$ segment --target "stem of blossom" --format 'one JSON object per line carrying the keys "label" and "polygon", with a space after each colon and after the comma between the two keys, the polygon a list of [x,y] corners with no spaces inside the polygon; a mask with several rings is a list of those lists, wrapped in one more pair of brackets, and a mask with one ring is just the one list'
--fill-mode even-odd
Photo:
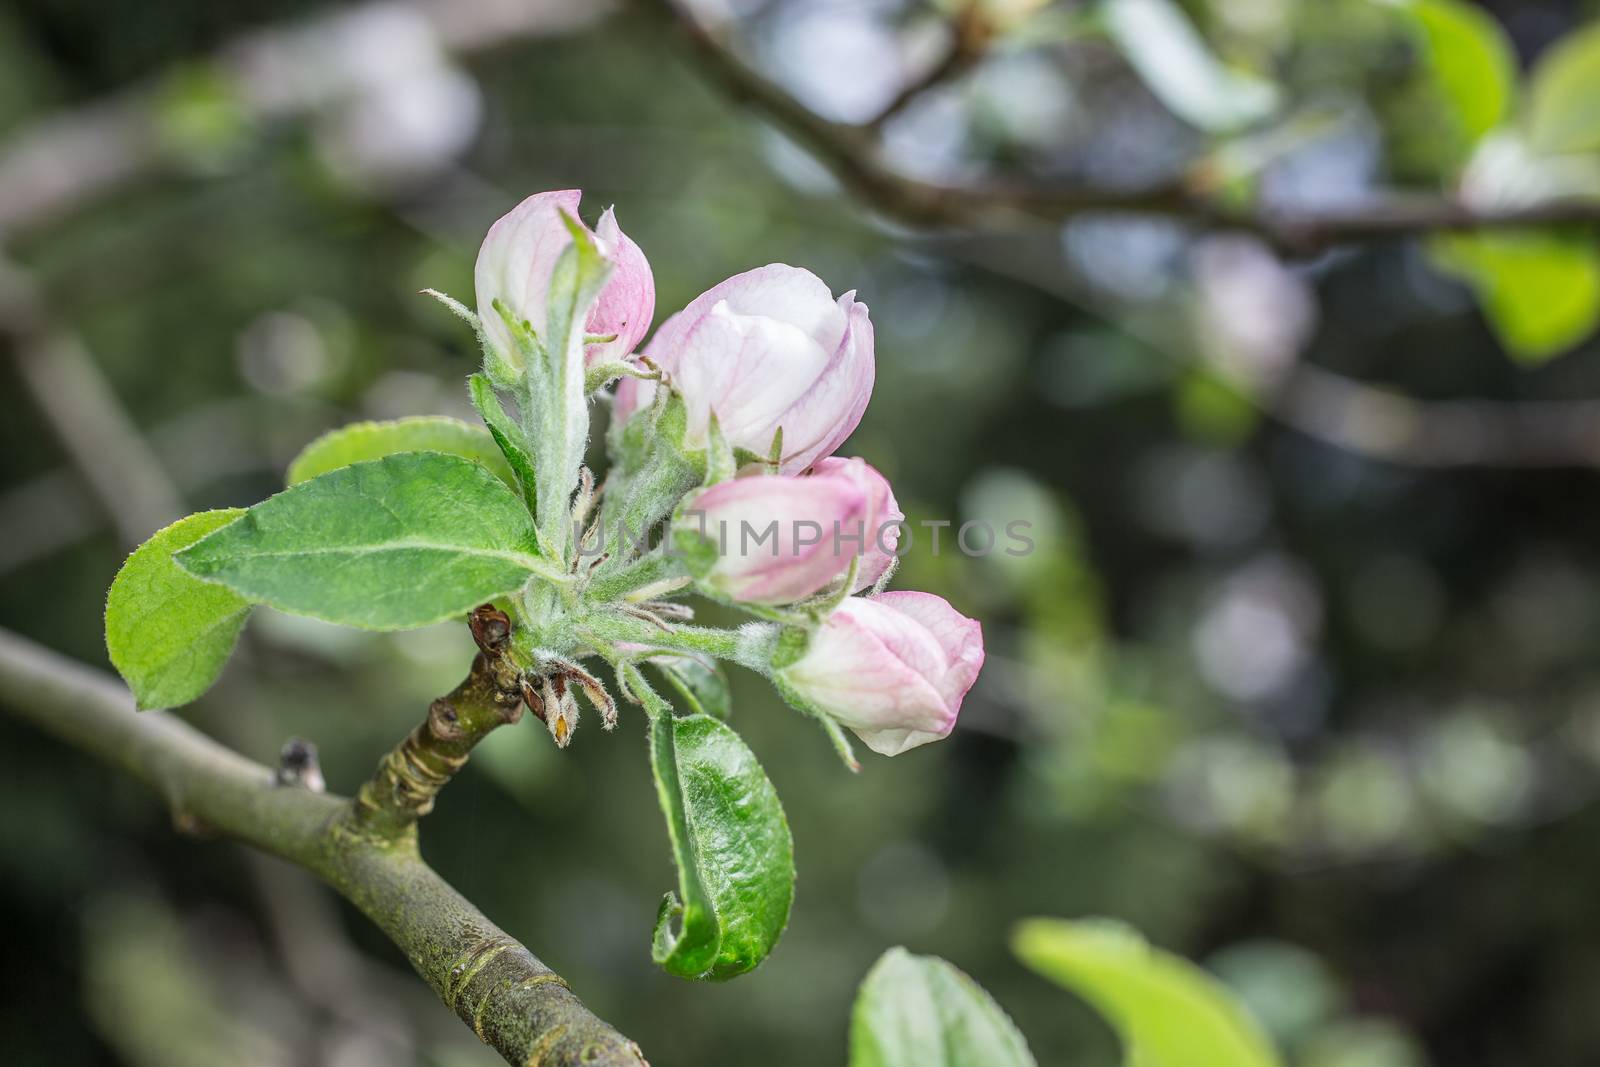
{"label": "stem of blossom", "polygon": [[769,672],[772,652],[776,644],[779,628],[768,624],[750,623],[736,630],[708,627],[678,625],[666,632],[644,620],[612,614],[600,619],[585,620],[583,631],[585,638],[600,645],[634,644],[665,651],[702,654],[734,662],[760,673]]}
{"label": "stem of blossom", "polygon": [[372,778],[362,785],[349,811],[348,829],[379,841],[392,843],[415,837],[417,820],[432,810],[436,796],[466,762],[471,749],[493,729],[520,720],[523,706],[516,670],[504,659],[479,652],[467,677],[450,693],[432,702],[425,720],[383,758]]}
{"label": "stem of blossom", "polygon": [[[666,442],[660,442],[642,468],[619,488],[621,494],[606,501],[618,500],[616,506],[603,508],[604,529],[630,546],[637,541],[643,541],[658,522],[669,514],[683,496],[701,482],[702,472],[693,461]],[[619,543],[613,551],[611,566],[614,570],[634,558]]]}
{"label": "stem of blossom", "polygon": [[607,603],[629,598],[638,591],[650,589],[669,590],[669,583],[688,580],[684,573],[681,561],[658,549],[612,572],[598,574],[585,590],[585,594],[592,602]]}
{"label": "stem of blossom", "polygon": [[419,856],[414,834],[392,844],[352,831],[352,802],[334,795],[275,783],[273,770],[228,750],[164,711],[136,713],[128,691],[111,679],[8,632],[0,631],[0,705],[43,731],[145,782],[165,798],[179,827],[205,827],[289,860],[323,879],[378,925],[452,1011],[511,1064],[547,1067],[639,1067],[644,1061],[638,1047],[587,1010],[562,978],[494,924],[436,874]]}

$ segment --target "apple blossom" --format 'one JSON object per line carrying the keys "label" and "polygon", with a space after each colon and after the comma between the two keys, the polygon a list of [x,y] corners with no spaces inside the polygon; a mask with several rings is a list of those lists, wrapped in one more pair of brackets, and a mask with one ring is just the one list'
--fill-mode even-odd
{"label": "apple blossom", "polygon": [[865,543],[860,549],[861,560],[852,593],[875,586],[895,565],[901,526],[905,520],[888,482],[881,473],[859,458],[828,457],[813,464],[811,477],[842,476],[856,480],[868,498],[867,518],[863,525]]}
{"label": "apple blossom", "polygon": [[813,634],[801,658],[777,671],[779,683],[811,708],[852,729],[873,751],[890,757],[947,735],[952,729],[964,697],[979,673],[984,657],[980,623],[959,614],[944,599],[928,593],[904,591],[846,599]]}
{"label": "apple blossom", "polygon": [[892,550],[899,530],[895,524],[902,520],[886,480],[861,459],[831,459],[820,462],[813,473],[799,476],[754,474],[727,480],[702,491],[685,503],[679,527],[679,538],[691,539],[702,551],[689,553],[704,587],[740,602],[773,605],[791,603],[822,591],[846,573],[854,559],[862,557],[857,587],[873,584],[893,562]]}
{"label": "apple blossom", "polygon": [[[572,240],[561,212],[576,218],[582,193],[578,189],[538,193],[525,199],[490,228],[480,249],[474,272],[478,314],[488,345],[512,367],[521,367],[522,356],[502,316],[493,306],[497,299],[514,315],[530,322],[537,336],[545,337],[548,291],[556,261]],[[613,209],[606,209],[593,233],[612,271],[587,319],[586,334],[607,339],[585,345],[585,365],[627,359],[647,332],[654,314],[655,292],[651,269],[640,248],[620,230]]]}
{"label": "apple blossom", "polygon": [[[833,453],[854,430],[864,412],[874,381],[873,331],[866,308],[849,291],[835,301],[825,283],[805,269],[773,263],[735,276],[708,290],[661,326],[644,353],[669,376],[686,403],[688,422],[685,443],[692,448],[704,447],[713,413],[725,438],[733,447],[761,457],[768,456],[776,433],[782,429],[781,473],[797,473]],[[626,380],[618,386],[616,412],[621,419],[648,402],[656,387],[653,382]]]}

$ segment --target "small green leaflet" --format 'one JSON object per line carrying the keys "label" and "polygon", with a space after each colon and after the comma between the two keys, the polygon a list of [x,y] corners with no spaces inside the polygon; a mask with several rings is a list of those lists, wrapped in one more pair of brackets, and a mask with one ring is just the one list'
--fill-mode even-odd
{"label": "small green leaflet", "polygon": [[482,428],[445,416],[419,416],[392,420],[355,423],[323,434],[305,447],[288,467],[285,484],[292,486],[345,466],[378,459],[395,453],[432,451],[454,455],[480,463],[513,488],[518,488],[515,476],[491,435]]}
{"label": "small green leaflet", "polygon": [[164,528],[131,554],[115,578],[108,593],[105,620],[106,641],[110,659],[133,692],[139,709],[180,706],[197,698],[214,683],[230,655],[251,606],[231,590],[194,578],[174,563],[171,555],[245,515],[244,509],[225,509],[194,514]]}
{"label": "small green leaflet", "polygon": [[1428,243],[1433,263],[1466,281],[1474,291],[1492,328],[1507,350],[1521,362],[1536,363],[1555,358],[1587,338],[1600,324],[1600,246],[1593,241],[1534,231],[1511,231],[1496,233],[1438,236]]}
{"label": "small green leaflet", "polygon": [[1124,1063],[1132,1067],[1281,1067],[1282,1061],[1261,1028],[1219,981],[1189,961],[1154,948],[1127,925],[1109,920],[1073,921],[1037,918],[1020,923],[1013,937],[1013,950],[1026,966],[1086,999],[1117,1030],[1124,1047]]}
{"label": "small green leaflet", "polygon": [[469,390],[472,401],[494,442],[515,474],[516,481],[530,514],[536,513],[536,481],[532,459],[521,444],[521,431],[506,413],[490,379],[478,372],[469,377]]}
{"label": "small green leaflet", "polygon": [[547,489],[537,502],[538,527],[558,551],[564,552],[570,539],[569,493],[577,484],[589,433],[588,401],[584,389],[584,324],[612,269],[588,230],[574,218],[562,212],[562,219],[573,239],[557,259],[549,283],[544,359],[527,366],[525,392],[517,397],[528,441],[536,445],[532,458],[537,483]]}
{"label": "small green leaflet", "polygon": [[335,470],[294,486],[249,509],[242,518],[173,557],[192,574],[223,585],[251,601],[335,623],[374,630],[413,629],[463,614],[479,604],[514,591],[549,567],[536,553],[531,517],[517,495],[479,463],[437,452],[401,453]]}
{"label": "small green leaflet", "polygon": [[1541,152],[1558,153],[1600,151],[1600,22],[1595,22],[1560,39],[1539,61],[1530,78],[1527,124],[1533,146]]}
{"label": "small green leaflet", "polygon": [[679,718],[662,711],[651,722],[651,758],[679,872],[682,902],[670,892],[664,899],[655,931],[654,959],[669,973],[685,978],[728,979],[756,968],[769,953],[785,928],[793,896],[794,874],[792,838],[775,790],[751,752],[732,729],[705,714]]}
{"label": "small green leaflet", "polygon": [[655,656],[649,661],[679,693],[694,713],[705,714],[721,720],[727,720],[731,710],[731,700],[726,676],[719,662],[715,659],[686,655]]}
{"label": "small green leaflet", "polygon": [[1033,1067],[1035,1061],[1022,1034],[990,995],[970,977],[941,958],[915,955],[897,947],[883,954],[862,983],[851,1015],[849,1067]]}

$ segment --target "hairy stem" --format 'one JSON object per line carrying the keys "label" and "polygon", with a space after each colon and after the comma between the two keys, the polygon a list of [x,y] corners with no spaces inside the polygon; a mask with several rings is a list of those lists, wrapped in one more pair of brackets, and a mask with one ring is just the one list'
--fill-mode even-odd
{"label": "hairy stem", "polygon": [[[492,922],[438,876],[419,856],[413,825],[388,838],[372,832],[421,813],[407,791],[397,794],[376,788],[364,804],[294,786],[276,785],[274,771],[221,746],[166,712],[136,713],[127,690],[107,677],[9,632],[0,631],[0,703],[20,718],[143,781],[165,798],[179,827],[205,827],[284,858],[317,874],[377,924],[452,1010],[510,1063],[532,1067],[638,1067],[644,1060],[637,1046],[587,1010],[557,974]],[[416,754],[449,756],[461,740],[420,741]],[[445,701],[459,698],[473,720],[488,712],[459,695],[470,691],[471,677]]]}
{"label": "hairy stem", "polygon": [[632,644],[670,652],[697,653],[731,661],[763,673],[767,671],[778,628],[770,624],[752,623],[735,630],[701,626],[681,625],[665,631],[645,620],[619,615],[585,620],[583,634],[599,646],[613,647],[619,644]]}

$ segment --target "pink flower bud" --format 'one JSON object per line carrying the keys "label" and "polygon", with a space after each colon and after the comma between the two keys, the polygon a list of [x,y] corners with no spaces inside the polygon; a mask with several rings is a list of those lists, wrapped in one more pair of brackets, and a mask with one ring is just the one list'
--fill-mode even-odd
{"label": "pink flower bud", "polygon": [[857,557],[862,558],[853,592],[873,585],[893,563],[902,515],[885,478],[861,459],[830,458],[819,462],[807,475],[751,475],[722,482],[697,494],[683,509],[680,529],[704,538],[700,558],[690,560],[704,583],[727,597],[748,603],[785,604],[819,593],[843,577]]}
{"label": "pink flower bud", "polygon": [[889,757],[948,735],[954,724],[963,699],[975,680],[984,660],[980,623],[959,614],[942,598],[922,592],[887,592],[874,597],[850,597],[826,619],[799,660],[777,672],[782,683],[817,710],[853,730],[874,751]]}
{"label": "pink flower bud", "polygon": [[820,591],[845,573],[860,547],[858,532],[869,518],[870,500],[859,475],[844,472],[821,476],[757,475],[725,481],[703,491],[684,505],[679,538],[692,531],[705,539],[687,553],[703,584],[728,597],[748,603],[777,605],[797,601]]}
{"label": "pink flower bud", "polygon": [[[497,298],[516,316],[528,320],[542,341],[546,339],[548,289],[556,262],[572,239],[561,217],[562,210],[576,219],[581,197],[579,189],[539,193],[524,200],[489,229],[474,267],[478,315],[489,342],[513,367],[520,367],[523,359],[500,314],[492,306]],[[655,290],[650,267],[640,248],[619,229],[613,209],[606,209],[594,233],[602,253],[614,268],[586,322],[586,333],[597,336],[615,335],[614,340],[586,345],[586,365],[628,358],[647,332],[654,313]]]}
{"label": "pink flower bud", "polygon": [[815,463],[810,477],[835,476],[850,477],[860,485],[867,498],[866,518],[862,525],[864,547],[860,549],[861,561],[852,593],[872,587],[896,562],[895,552],[905,518],[899,507],[888,482],[881,473],[859,458],[828,457]]}
{"label": "pink flower bud", "polygon": [[[687,445],[701,448],[706,442],[710,416],[714,413],[729,444],[765,458],[780,427],[783,431],[781,473],[795,473],[832,454],[856,427],[868,402],[875,376],[873,333],[867,309],[848,292],[835,301],[826,285],[809,271],[782,264],[772,264],[732,277],[707,291],[660,327],[645,353],[667,373],[684,397],[688,411]],[[621,419],[649,401],[655,384],[629,380],[618,385],[616,412]]]}

